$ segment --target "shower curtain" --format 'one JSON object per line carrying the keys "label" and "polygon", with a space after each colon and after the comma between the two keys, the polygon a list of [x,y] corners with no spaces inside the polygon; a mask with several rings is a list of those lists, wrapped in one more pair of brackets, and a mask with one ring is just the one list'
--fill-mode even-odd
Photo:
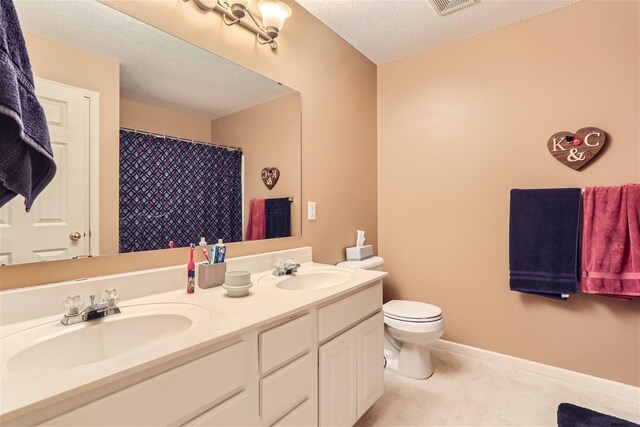
{"label": "shower curtain", "polygon": [[222,238],[225,242],[242,241],[242,153],[210,145],[198,144],[121,129],[120,134],[119,247],[121,253],[169,248],[169,240],[174,242],[175,247],[184,247],[192,243],[197,244],[202,236],[211,244]]}

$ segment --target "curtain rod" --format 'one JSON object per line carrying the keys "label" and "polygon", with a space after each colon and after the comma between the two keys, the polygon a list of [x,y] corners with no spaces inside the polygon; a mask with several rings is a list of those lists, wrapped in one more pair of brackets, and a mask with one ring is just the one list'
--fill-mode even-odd
{"label": "curtain rod", "polygon": [[224,148],[230,151],[238,151],[242,152],[242,148],[238,147],[231,146],[212,143],[185,138],[177,137],[169,135],[164,134],[160,134],[148,131],[137,129],[125,127],[120,127],[120,130],[131,131],[137,133],[146,134],[148,135],[166,139],[172,139],[184,142],[195,144],[211,146],[222,148]]}

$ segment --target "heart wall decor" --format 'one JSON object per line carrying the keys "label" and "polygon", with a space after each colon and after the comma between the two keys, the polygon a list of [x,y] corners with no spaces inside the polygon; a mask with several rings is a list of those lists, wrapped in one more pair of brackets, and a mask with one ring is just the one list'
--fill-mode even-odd
{"label": "heart wall decor", "polygon": [[604,146],[606,141],[606,133],[597,127],[587,127],[579,130],[574,134],[566,131],[555,133],[548,141],[547,146],[551,155],[565,165],[575,170],[579,170],[581,168],[597,156]]}
{"label": "heart wall decor", "polygon": [[261,176],[262,180],[266,187],[270,190],[275,186],[279,178],[280,174],[278,168],[272,167],[267,167],[262,169]]}

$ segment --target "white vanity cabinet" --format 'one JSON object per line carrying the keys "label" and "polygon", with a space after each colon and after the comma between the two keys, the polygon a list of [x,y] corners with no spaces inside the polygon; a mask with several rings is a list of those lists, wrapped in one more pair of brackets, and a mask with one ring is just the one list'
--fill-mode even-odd
{"label": "white vanity cabinet", "polygon": [[[237,425],[246,425],[253,422],[247,409],[248,401],[240,394],[249,387],[250,363],[250,350],[248,341],[241,341],[227,347],[111,394],[45,422],[44,425],[61,426],[90,426],[94,425],[127,426],[142,426],[179,425],[215,406],[222,405],[209,415],[210,420],[217,420],[224,425],[230,425],[226,420],[237,419]],[[195,425],[214,425],[201,423]]]}
{"label": "white vanity cabinet", "polygon": [[383,380],[384,367],[383,356],[383,316],[380,310],[382,299],[382,285],[377,285],[338,302],[319,310],[319,330],[321,334],[343,329],[339,326],[356,324],[323,344],[319,348],[319,426],[344,426],[353,425],[371,406],[382,394],[384,389]]}
{"label": "white vanity cabinet", "polygon": [[352,294],[306,308],[287,317],[242,333],[225,341],[150,369],[126,380],[109,390],[97,390],[64,403],[65,409],[56,405],[48,417],[43,411],[35,411],[30,418],[21,420],[23,425],[130,425],[241,426],[286,426],[353,425],[383,393],[383,347],[382,282],[378,281]]}

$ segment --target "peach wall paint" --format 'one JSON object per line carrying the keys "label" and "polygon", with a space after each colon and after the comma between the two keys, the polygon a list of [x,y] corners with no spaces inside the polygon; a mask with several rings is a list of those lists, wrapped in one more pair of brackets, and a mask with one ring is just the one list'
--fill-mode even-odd
{"label": "peach wall paint", "polygon": [[[302,93],[302,214],[306,217],[306,201],[317,201],[317,221],[302,223],[302,236],[253,242],[232,243],[228,245],[229,257],[307,245],[313,246],[315,261],[333,263],[344,259],[344,248],[354,243],[356,228],[367,230],[367,241],[375,244],[377,240],[376,73],[376,66],[349,44],[293,1],[288,2],[294,11],[279,37],[279,49],[274,52],[267,46],[258,45],[253,34],[239,27],[226,27],[217,14],[201,12],[192,1],[164,0],[151,1],[103,0],[108,4],[130,15],[295,89]],[[188,249],[168,250],[99,257],[94,259],[63,261],[0,267],[0,289],[10,288],[182,263],[188,260]],[[117,171],[117,151],[109,172]],[[105,190],[117,194],[117,182]],[[113,216],[117,221],[117,203]]]}
{"label": "peach wall paint", "polygon": [[[119,189],[118,179],[119,149],[119,99],[120,83],[119,64],[112,60],[89,53],[31,33],[26,33],[25,37],[34,75],[50,80],[99,93],[100,180],[100,253],[111,254],[118,252],[118,234],[111,231],[118,229],[118,211]],[[11,286],[11,276],[5,276],[5,272],[0,270],[2,275],[2,287]],[[18,272],[25,267],[16,266]]]}
{"label": "peach wall paint", "polygon": [[[508,233],[509,189],[514,188],[576,187],[623,184],[640,180],[639,35],[639,2],[589,1],[378,67],[378,159],[379,253],[386,259],[385,299],[403,298],[428,302],[442,307],[446,324],[445,339],[638,386],[640,382],[640,301],[622,302],[596,296],[577,295],[564,302],[508,291]],[[548,153],[545,143],[553,133],[563,130],[573,131],[586,126],[598,126],[609,133],[608,147],[580,173],[561,164]]]}
{"label": "peach wall paint", "polygon": [[120,126],[135,129],[182,138],[195,140],[205,142],[211,142],[211,122],[210,118],[185,113],[153,105],[124,98],[120,98]]}
{"label": "peach wall paint", "polygon": [[[301,181],[301,103],[300,94],[294,93],[211,121],[211,133],[213,140],[220,144],[242,147],[244,157],[244,205],[243,236],[246,236],[246,228],[249,212],[249,203],[252,198],[294,197],[292,205],[291,231],[293,236],[300,235],[301,217],[300,213]],[[264,167],[277,167],[281,173],[275,186],[270,191],[262,181],[261,172]]]}

